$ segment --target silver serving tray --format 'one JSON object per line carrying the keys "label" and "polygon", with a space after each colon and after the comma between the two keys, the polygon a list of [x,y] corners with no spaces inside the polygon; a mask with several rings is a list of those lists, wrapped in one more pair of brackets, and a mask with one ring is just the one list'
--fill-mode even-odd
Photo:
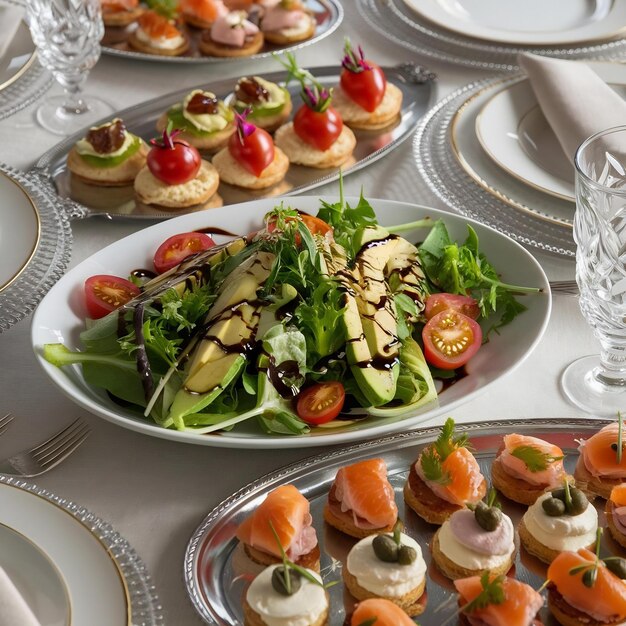
{"label": "silver serving tray", "polygon": [[134,25],[125,28],[115,27],[106,27],[102,43],[102,53],[129,59],[159,62],[185,64],[207,64],[240,61],[244,62],[255,59],[268,58],[275,53],[280,54],[290,51],[294,51],[315,43],[329,36],[338,28],[344,17],[343,8],[338,0],[304,0],[305,7],[314,14],[317,24],[315,34],[311,39],[297,43],[283,46],[266,44],[259,53],[245,57],[215,57],[205,56],[200,53],[197,47],[202,30],[191,27],[183,27],[190,40],[190,49],[185,54],[178,56],[168,56],[145,53],[133,50],[127,43],[128,34],[134,29]]}
{"label": "silver serving tray", "polygon": [[[168,210],[148,205],[136,205],[133,186],[107,188],[88,185],[72,177],[66,166],[67,154],[77,141],[85,135],[85,128],[59,143],[41,157],[34,168],[49,175],[60,197],[71,199],[85,206],[82,217],[97,215],[141,219],[164,219],[178,216],[190,210]],[[388,80],[400,88],[403,94],[403,106],[398,122],[384,129],[375,131],[355,131],[357,142],[352,161],[343,167],[344,177],[376,161],[407,139],[429,107],[433,96],[432,81],[433,75],[415,65],[407,63],[396,67],[384,68]],[[283,182],[261,192],[242,189],[221,182],[218,192],[225,206],[267,196],[300,194],[337,179],[341,168],[330,168],[322,170],[292,164]],[[115,115],[122,118],[131,132],[148,140],[156,135],[155,124],[161,114],[192,90],[187,88],[120,111]],[[330,87],[339,84],[339,68],[334,66],[312,68],[313,72],[323,85]],[[223,99],[232,93],[237,79],[233,78],[201,85],[199,88],[210,90]],[[262,74],[268,80],[282,84],[286,78],[286,71]],[[299,102],[299,87],[293,84],[288,87],[295,103]],[[191,209],[197,210],[211,207],[209,200],[209,205],[200,205]]]}
{"label": "silver serving tray", "polygon": [[[217,506],[202,522],[190,540],[185,554],[184,569],[185,584],[194,607],[206,623],[222,626],[243,625],[242,599],[249,582],[258,571],[245,555],[235,536],[236,528],[258,505],[270,491],[283,484],[293,484],[308,498],[321,549],[321,568],[326,583],[341,579],[341,564],[356,541],[335,530],[323,522],[323,508],[338,468],[367,458],[382,457],[387,463],[390,482],[394,487],[400,515],[406,526],[406,532],[420,543],[428,568],[426,611],[418,619],[420,626],[440,626],[450,618],[450,626],[459,623],[452,619],[457,610],[457,596],[451,582],[439,573],[430,558],[429,544],[437,527],[426,523],[403,503],[402,490],[410,469],[423,447],[435,440],[441,427],[432,427],[375,440],[312,457],[273,472],[248,485]],[[567,456],[564,465],[572,472],[578,456],[576,439],[588,437],[610,421],[581,419],[515,420],[457,425],[457,431],[469,433],[475,455],[485,476],[489,479],[491,464],[505,434],[513,432],[540,437],[561,446]],[[515,577],[538,589],[545,580],[546,566],[521,549],[516,558]],[[329,589],[331,605],[329,619],[329,626],[341,626],[355,602],[339,583]],[[500,497],[503,509],[516,524],[527,508]],[[606,532],[603,538],[603,553],[623,552]],[[556,625],[545,608],[542,616],[546,625]],[[600,526],[604,525],[603,500],[598,505]]]}

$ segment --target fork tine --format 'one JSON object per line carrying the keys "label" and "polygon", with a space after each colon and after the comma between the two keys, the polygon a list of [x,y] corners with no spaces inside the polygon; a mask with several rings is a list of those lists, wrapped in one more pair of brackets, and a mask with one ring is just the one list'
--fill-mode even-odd
{"label": "fork tine", "polygon": [[66,433],[67,434],[49,445],[45,450],[32,454],[33,458],[40,463],[45,463],[47,458],[62,450],[69,445],[78,437],[87,432],[88,433],[90,429],[86,424],[82,423],[72,430]]}
{"label": "fork tine", "polygon": [[13,421],[14,417],[11,413],[7,413],[7,414],[0,418],[0,435],[2,435],[6,430],[11,422]]}
{"label": "fork tine", "polygon": [[76,427],[77,425],[82,424],[82,420],[78,418],[61,431],[53,435],[48,439],[34,447],[29,451],[34,454],[38,453],[42,451],[50,445],[54,443],[64,436],[67,432]]}
{"label": "fork tine", "polygon": [[69,443],[62,449],[58,451],[57,455],[49,458],[41,463],[42,472],[48,471],[50,469],[60,463],[77,449],[85,440],[90,434],[90,429],[87,429],[83,434]]}

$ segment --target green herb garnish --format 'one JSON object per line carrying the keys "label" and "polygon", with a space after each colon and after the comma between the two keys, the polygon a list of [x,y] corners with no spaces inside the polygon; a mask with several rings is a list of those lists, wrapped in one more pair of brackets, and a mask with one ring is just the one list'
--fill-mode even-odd
{"label": "green herb garnish", "polygon": [[489,580],[490,576],[489,572],[484,572],[480,579],[482,590],[480,594],[470,602],[464,605],[461,610],[464,613],[469,613],[483,609],[490,605],[498,605],[504,603],[506,598],[503,584],[506,577],[503,575],[496,576],[493,580]]}
{"label": "green herb garnish", "polygon": [[582,581],[585,586],[590,588],[593,587],[597,579],[597,571],[600,561],[600,542],[603,530],[602,528],[598,528],[596,535],[595,562],[591,563],[587,563],[574,567],[569,570],[569,575],[575,575],[583,571]]}
{"label": "green herb garnish", "polygon": [[555,456],[550,454],[530,445],[523,445],[517,447],[511,451],[511,455],[523,461],[527,467],[529,471],[534,473],[546,470],[550,464],[563,459],[565,455]]}
{"label": "green herb garnish", "polygon": [[443,426],[441,431],[436,441],[430,446],[422,452],[420,459],[422,470],[427,480],[446,486],[451,483],[452,478],[449,472],[443,469],[442,464],[456,449],[468,446],[468,436],[465,434],[454,438],[455,421],[451,418],[448,418]]}

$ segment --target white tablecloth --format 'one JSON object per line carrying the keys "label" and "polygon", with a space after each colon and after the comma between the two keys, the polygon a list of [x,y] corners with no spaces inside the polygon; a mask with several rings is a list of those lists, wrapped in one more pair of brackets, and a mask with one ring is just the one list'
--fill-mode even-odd
{"label": "white tablecloth", "polygon": [[[0,414],[10,411],[18,417],[0,441],[0,458],[42,438],[80,414],[94,429],[90,438],[68,461],[35,482],[64,497],[72,499],[112,523],[136,548],[151,572],[167,616],[167,623],[183,626],[200,622],[189,602],[182,582],[183,556],[188,539],[205,514],[229,494],[268,471],[318,451],[294,450],[248,452],[177,444],[132,433],[90,415],[71,403],[43,374],[35,360],[30,343],[30,320],[25,320],[0,337]],[[491,387],[486,394],[454,412],[457,422],[524,417],[581,417],[581,412],[566,403],[558,385],[563,368],[576,357],[598,351],[590,330],[582,318],[575,298],[557,295],[547,334],[530,358],[515,371]],[[219,78],[278,69],[274,60],[188,67],[125,60],[103,56],[88,79],[86,91],[108,100],[114,107],[122,108],[172,90]],[[445,208],[415,181],[418,172],[411,166],[412,153],[410,140],[386,158],[346,180],[347,193],[358,193],[362,184],[367,195],[408,201]],[[311,66],[337,63],[345,35],[364,45],[368,56],[385,65],[418,58],[369,30],[350,0],[345,1],[346,19],[335,35],[297,54],[300,63]],[[0,161],[25,169],[33,164],[41,153],[60,140],[35,126],[32,108],[0,122]],[[73,265],[102,247],[147,225],[143,222],[108,221],[93,219],[74,224]],[[420,60],[439,75],[438,96],[485,74]],[[574,278],[574,262],[540,254],[536,255],[552,280]],[[318,191],[336,193],[335,184]],[[523,315],[514,323],[524,324]]]}

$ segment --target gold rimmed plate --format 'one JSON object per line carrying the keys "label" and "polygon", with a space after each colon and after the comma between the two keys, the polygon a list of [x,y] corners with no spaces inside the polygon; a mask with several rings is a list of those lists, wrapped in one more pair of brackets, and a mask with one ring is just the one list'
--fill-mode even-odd
{"label": "gold rimmed plate", "polygon": [[36,57],[36,50],[31,38],[28,27],[25,22],[21,22],[15,35],[8,47],[5,53],[0,59],[0,93],[12,85],[25,74],[35,61]]}

